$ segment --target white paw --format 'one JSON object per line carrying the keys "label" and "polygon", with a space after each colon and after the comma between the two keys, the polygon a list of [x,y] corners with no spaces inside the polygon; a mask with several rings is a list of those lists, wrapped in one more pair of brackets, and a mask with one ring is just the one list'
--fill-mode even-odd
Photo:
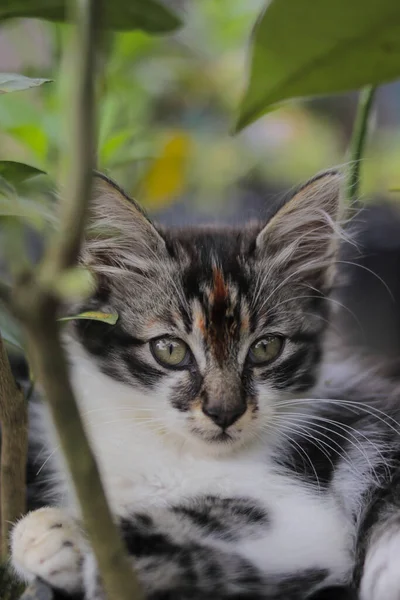
{"label": "white paw", "polygon": [[70,593],[79,592],[82,587],[82,577],[81,573],[83,557],[86,549],[86,543],[77,522],[62,510],[55,508],[43,508],[27,514],[13,529],[11,539],[11,559],[13,567],[19,576],[27,582],[32,581],[35,577],[39,577],[53,586]]}
{"label": "white paw", "polygon": [[394,530],[389,528],[379,537],[379,541],[375,544],[373,544],[367,554],[360,589],[360,596],[361,600],[400,600],[400,531],[396,526]]}

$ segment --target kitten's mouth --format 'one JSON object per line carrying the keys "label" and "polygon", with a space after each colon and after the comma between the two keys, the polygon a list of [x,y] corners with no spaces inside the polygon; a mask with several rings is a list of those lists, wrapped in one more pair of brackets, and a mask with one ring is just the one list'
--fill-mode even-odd
{"label": "kitten's mouth", "polygon": [[210,432],[206,432],[203,430],[196,428],[191,430],[195,435],[199,436],[208,443],[227,443],[235,441],[235,437],[226,431],[222,430],[218,432],[214,433]]}
{"label": "kitten's mouth", "polygon": [[233,438],[230,434],[225,431],[220,431],[222,432],[218,433],[211,437],[211,441],[218,442],[226,442],[231,441],[234,439]]}

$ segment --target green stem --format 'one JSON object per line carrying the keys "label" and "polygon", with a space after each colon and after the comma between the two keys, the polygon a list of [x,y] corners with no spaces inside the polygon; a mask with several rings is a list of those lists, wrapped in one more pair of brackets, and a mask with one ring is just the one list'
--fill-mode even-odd
{"label": "green stem", "polygon": [[97,43],[99,30],[99,15],[102,2],[98,0],[74,0],[76,22],[70,80],[73,93],[68,102],[71,111],[69,121],[70,137],[69,167],[61,205],[60,226],[52,245],[48,248],[43,261],[35,271],[21,274],[12,296],[13,309],[25,326],[29,352],[35,374],[42,385],[81,509],[84,524],[95,555],[108,600],[141,600],[143,596],[133,568],[107,502],[97,463],[84,430],[73,388],[69,379],[68,367],[57,321],[60,305],[60,300],[50,285],[77,263],[81,249],[92,184],[95,124],[94,91]]}
{"label": "green stem", "polygon": [[373,103],[376,90],[376,86],[366,86],[360,93],[354,127],[350,144],[349,159],[350,162],[349,167],[346,191],[347,198],[349,202],[354,202],[357,198],[359,190],[360,175],[361,159],[364,152],[368,129],[369,119]]}

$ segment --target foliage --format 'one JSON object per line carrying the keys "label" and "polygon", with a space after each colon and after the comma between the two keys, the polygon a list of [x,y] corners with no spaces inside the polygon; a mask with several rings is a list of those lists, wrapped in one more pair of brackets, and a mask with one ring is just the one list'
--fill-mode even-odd
{"label": "foliage", "polygon": [[30,178],[35,176],[44,174],[44,171],[33,166],[18,162],[12,161],[7,161],[3,160],[5,161],[0,161],[0,176],[4,179],[13,184],[22,182]]}
{"label": "foliage", "polygon": [[[127,2],[123,0],[114,0],[110,2],[105,2],[102,26],[113,30],[122,31],[126,30],[139,29],[154,33],[164,33],[175,29],[181,25],[180,19],[164,6],[155,0],[131,0]],[[4,20],[19,17],[27,17],[36,18],[59,22],[70,20],[70,13],[67,0],[8,0],[6,5],[0,7],[0,20]]]}
{"label": "foliage", "polygon": [[90,311],[82,313],[76,315],[72,315],[67,317],[63,317],[59,319],[60,321],[81,320],[81,319],[86,320],[91,320],[100,321],[111,325],[115,325],[118,319],[118,315],[114,313],[91,312]]}
{"label": "foliage", "polygon": [[396,0],[337,0],[333,2],[329,0],[272,0],[257,23],[253,39],[253,52],[249,85],[242,103],[237,127],[241,128],[255,120],[274,104],[294,97],[333,93],[357,89],[367,84],[380,84],[400,76],[400,3]]}
{"label": "foliage", "polygon": [[49,79],[33,78],[29,78],[19,74],[5,73],[0,73],[0,94],[5,93],[16,91],[23,90],[42,85],[51,81]]}

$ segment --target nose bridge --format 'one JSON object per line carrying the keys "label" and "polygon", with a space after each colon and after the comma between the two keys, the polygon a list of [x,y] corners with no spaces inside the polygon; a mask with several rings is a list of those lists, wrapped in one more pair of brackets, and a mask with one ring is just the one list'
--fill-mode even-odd
{"label": "nose bridge", "polygon": [[215,369],[210,371],[205,379],[204,384],[202,407],[203,413],[207,416],[219,427],[225,430],[237,421],[246,411],[246,401],[242,389],[240,378],[237,372],[232,369]]}
{"label": "nose bridge", "polygon": [[204,388],[207,405],[212,406],[221,410],[231,410],[244,403],[244,399],[240,377],[237,371],[232,368],[221,368],[215,367],[209,371],[204,381]]}

